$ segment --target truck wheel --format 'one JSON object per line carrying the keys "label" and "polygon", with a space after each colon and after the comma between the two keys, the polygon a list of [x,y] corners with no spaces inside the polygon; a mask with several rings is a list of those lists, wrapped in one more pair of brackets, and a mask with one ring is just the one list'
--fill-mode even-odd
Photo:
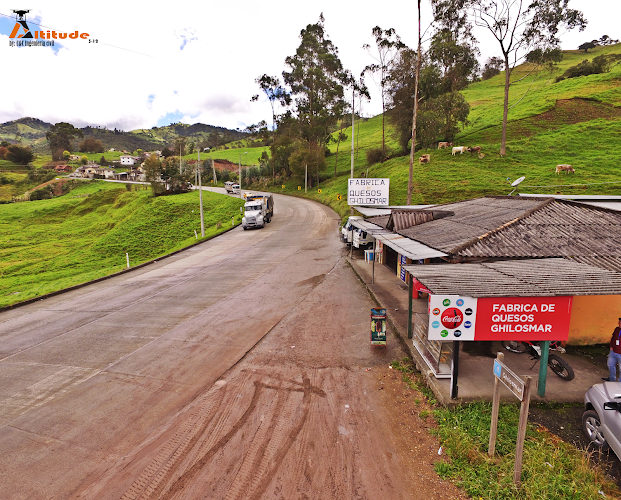
{"label": "truck wheel", "polygon": [[243,230],[247,230],[247,227],[245,226],[243,226]]}

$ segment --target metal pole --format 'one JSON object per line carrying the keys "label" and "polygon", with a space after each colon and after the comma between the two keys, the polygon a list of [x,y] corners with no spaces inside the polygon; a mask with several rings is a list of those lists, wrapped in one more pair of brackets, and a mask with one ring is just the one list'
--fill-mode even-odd
{"label": "metal pole", "polygon": [[409,339],[413,338],[412,325],[412,317],[413,295],[413,282],[414,280],[412,275],[410,274],[409,278],[408,291],[409,296],[408,301],[409,306],[408,307],[408,317],[407,338]]}
{"label": "metal pole", "polygon": [[201,237],[205,237],[204,218],[203,208],[202,187],[201,175],[200,154],[200,148],[198,154],[198,169],[197,167],[198,173],[199,195],[200,214],[201,232]]}
{"label": "metal pole", "polygon": [[514,484],[520,488],[521,483],[521,474],[523,458],[523,450],[527,424],[530,399],[530,394],[531,376],[525,377],[524,398],[521,403],[520,416],[518,431],[514,472]]}
{"label": "metal pole", "polygon": [[352,133],[351,156],[351,173],[350,178],[354,178],[354,144],[355,122],[355,89],[352,89]]}
{"label": "metal pole", "polygon": [[541,354],[539,370],[538,393],[539,397],[544,397],[546,389],[547,374],[548,358],[550,341],[544,341],[540,343],[541,350]]}
{"label": "metal pole", "polygon": [[371,284],[374,284],[374,270],[375,264],[377,240],[374,236],[373,252],[372,269],[372,280]]}
{"label": "metal pole", "polygon": [[239,153],[239,194],[240,200],[242,197],[242,185],[241,166],[241,153]]}
{"label": "metal pole", "polygon": [[[500,383],[499,378],[495,376],[494,381],[493,402],[489,443],[488,448],[488,455],[493,458],[495,451],[495,445],[497,433],[498,416],[500,396]],[[504,354],[501,352],[497,352],[497,360],[502,363],[504,360]]]}
{"label": "metal pole", "polygon": [[458,395],[458,385],[459,363],[459,357],[460,341],[453,341],[453,356],[452,360],[451,381],[451,393],[450,395],[451,399],[457,399]]}

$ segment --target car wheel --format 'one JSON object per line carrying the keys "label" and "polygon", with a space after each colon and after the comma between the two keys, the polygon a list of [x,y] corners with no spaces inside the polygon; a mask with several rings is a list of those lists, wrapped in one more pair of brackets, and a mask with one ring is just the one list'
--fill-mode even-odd
{"label": "car wheel", "polygon": [[608,449],[608,444],[602,432],[600,419],[597,413],[593,410],[588,410],[583,413],[582,420],[583,430],[590,441],[596,446],[603,449]]}

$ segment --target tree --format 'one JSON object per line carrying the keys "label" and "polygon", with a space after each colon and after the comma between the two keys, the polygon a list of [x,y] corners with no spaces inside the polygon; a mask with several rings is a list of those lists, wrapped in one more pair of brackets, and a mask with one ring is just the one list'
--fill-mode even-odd
{"label": "tree", "polygon": [[[468,13],[475,25],[487,29],[498,42],[504,60],[505,82],[501,146],[500,155],[506,155],[506,142],[509,93],[511,72],[523,55],[534,48],[549,49],[559,46],[559,29],[571,30],[577,27],[581,32],[587,23],[580,11],[568,8],[569,0],[452,0],[452,10],[464,11]],[[448,0],[431,0],[436,3],[445,2]]]}
{"label": "tree", "polygon": [[585,42],[578,47],[578,50],[584,50],[586,54],[587,53],[589,49],[594,49],[597,45],[597,43],[591,42]]}
{"label": "tree", "polygon": [[368,73],[374,76],[379,76],[379,84],[382,103],[382,151],[385,151],[385,124],[386,102],[386,94],[388,79],[391,68],[398,58],[399,51],[407,48],[393,28],[382,30],[378,25],[372,29],[372,34],[375,39],[377,52],[377,56],[371,54],[371,46],[365,43],[363,47],[377,62],[366,66],[362,72],[361,77]]}
{"label": "tree", "polygon": [[190,142],[188,146],[188,152],[186,153],[190,154],[190,155],[194,153],[195,148],[195,144],[192,142]]}
{"label": "tree", "polygon": [[69,151],[65,150],[64,152],[63,150],[63,160],[68,161],[70,159],[71,153]]}
{"label": "tree", "polygon": [[501,68],[505,65],[503,60],[497,57],[492,57],[487,60],[484,67],[482,74],[482,80],[487,80],[501,73]]}
{"label": "tree", "polygon": [[338,156],[339,152],[339,147],[341,142],[347,140],[347,135],[342,131],[344,123],[344,120],[341,120],[341,126],[336,138],[337,146],[335,158],[334,177],[336,177],[337,171]]}
{"label": "tree", "polygon": [[325,147],[330,136],[331,129],[347,107],[344,97],[344,88],[351,76],[344,69],[338,55],[338,50],[327,37],[324,28],[324,18],[322,13],[317,24],[308,24],[300,33],[301,42],[295,54],[286,58],[285,63],[289,70],[282,73],[292,99],[292,116],[296,121],[298,137],[307,143],[307,148],[299,148],[308,152],[308,156],[313,159],[313,165],[318,166],[321,162],[315,160],[323,156]]}
{"label": "tree", "polygon": [[18,165],[27,165],[34,160],[34,155],[31,148],[27,146],[22,146],[13,144],[8,146],[7,151],[5,154],[5,159],[14,163]]}
{"label": "tree", "polygon": [[88,162],[88,158],[87,156],[82,156],[80,159],[80,163],[81,161],[82,165],[86,165]]}
{"label": "tree", "polygon": [[161,151],[161,155],[166,158],[169,157],[174,156],[175,154],[175,152],[171,149],[167,147],[166,147]]}
{"label": "tree", "polygon": [[164,185],[161,181],[162,169],[162,165],[159,159],[155,155],[151,155],[145,160],[144,165],[144,171],[147,182],[150,183],[153,195],[156,196],[162,193],[164,189]]}
{"label": "tree", "polygon": [[0,159],[5,159],[6,154],[8,151],[7,147],[3,146],[0,146]]}
{"label": "tree", "polygon": [[79,145],[79,152],[98,153],[103,153],[104,149],[102,141],[95,138],[91,136],[92,137],[86,137]]}
{"label": "tree", "polygon": [[442,87],[439,93],[455,92],[463,89],[476,78],[479,70],[479,64],[477,59],[478,51],[471,38],[460,37],[460,33],[446,27],[435,32],[430,43],[429,58],[432,63],[438,64],[441,73]]}
{"label": "tree", "polygon": [[46,135],[54,160],[61,160],[62,158],[63,151],[68,150],[74,150],[72,147],[72,143],[74,138],[78,137],[82,138],[83,134],[81,130],[77,129],[71,124],[65,122],[61,122],[51,126]]}
{"label": "tree", "polygon": [[[417,53],[409,48],[400,52],[398,61],[393,67],[389,76],[389,106],[388,117],[393,127],[395,135],[403,153],[407,153],[409,149],[409,144],[412,137],[412,117],[414,105],[415,78],[417,59]],[[422,57],[419,77],[418,94],[420,102],[438,96],[438,92],[441,87],[441,76],[438,66],[430,65],[426,59]]]}
{"label": "tree", "polygon": [[[276,104],[279,103],[284,106],[290,104],[291,100],[290,96],[281,84],[280,79],[276,76],[270,76],[264,73],[263,75],[255,79],[255,83],[257,83],[269,101],[272,109],[272,120],[273,118],[272,134],[275,130],[276,114]],[[252,97],[251,101],[257,101],[260,96],[256,95]]]}

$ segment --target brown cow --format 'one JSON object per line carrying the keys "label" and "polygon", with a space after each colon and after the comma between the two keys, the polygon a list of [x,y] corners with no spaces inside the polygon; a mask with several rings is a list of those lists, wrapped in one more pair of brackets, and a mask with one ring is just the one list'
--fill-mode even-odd
{"label": "brown cow", "polygon": [[556,174],[559,175],[561,171],[563,171],[567,174],[568,173],[575,173],[575,171],[571,165],[567,164],[560,164],[556,166]]}
{"label": "brown cow", "polygon": [[451,147],[453,146],[453,143],[451,142],[439,142],[438,145],[438,149],[441,149]]}
{"label": "brown cow", "polygon": [[481,146],[473,146],[475,147],[471,147],[470,150],[471,154],[476,152],[477,153],[481,152]]}
{"label": "brown cow", "polygon": [[424,154],[426,155],[421,155],[419,158],[419,163],[421,164],[430,162],[430,154]]}

